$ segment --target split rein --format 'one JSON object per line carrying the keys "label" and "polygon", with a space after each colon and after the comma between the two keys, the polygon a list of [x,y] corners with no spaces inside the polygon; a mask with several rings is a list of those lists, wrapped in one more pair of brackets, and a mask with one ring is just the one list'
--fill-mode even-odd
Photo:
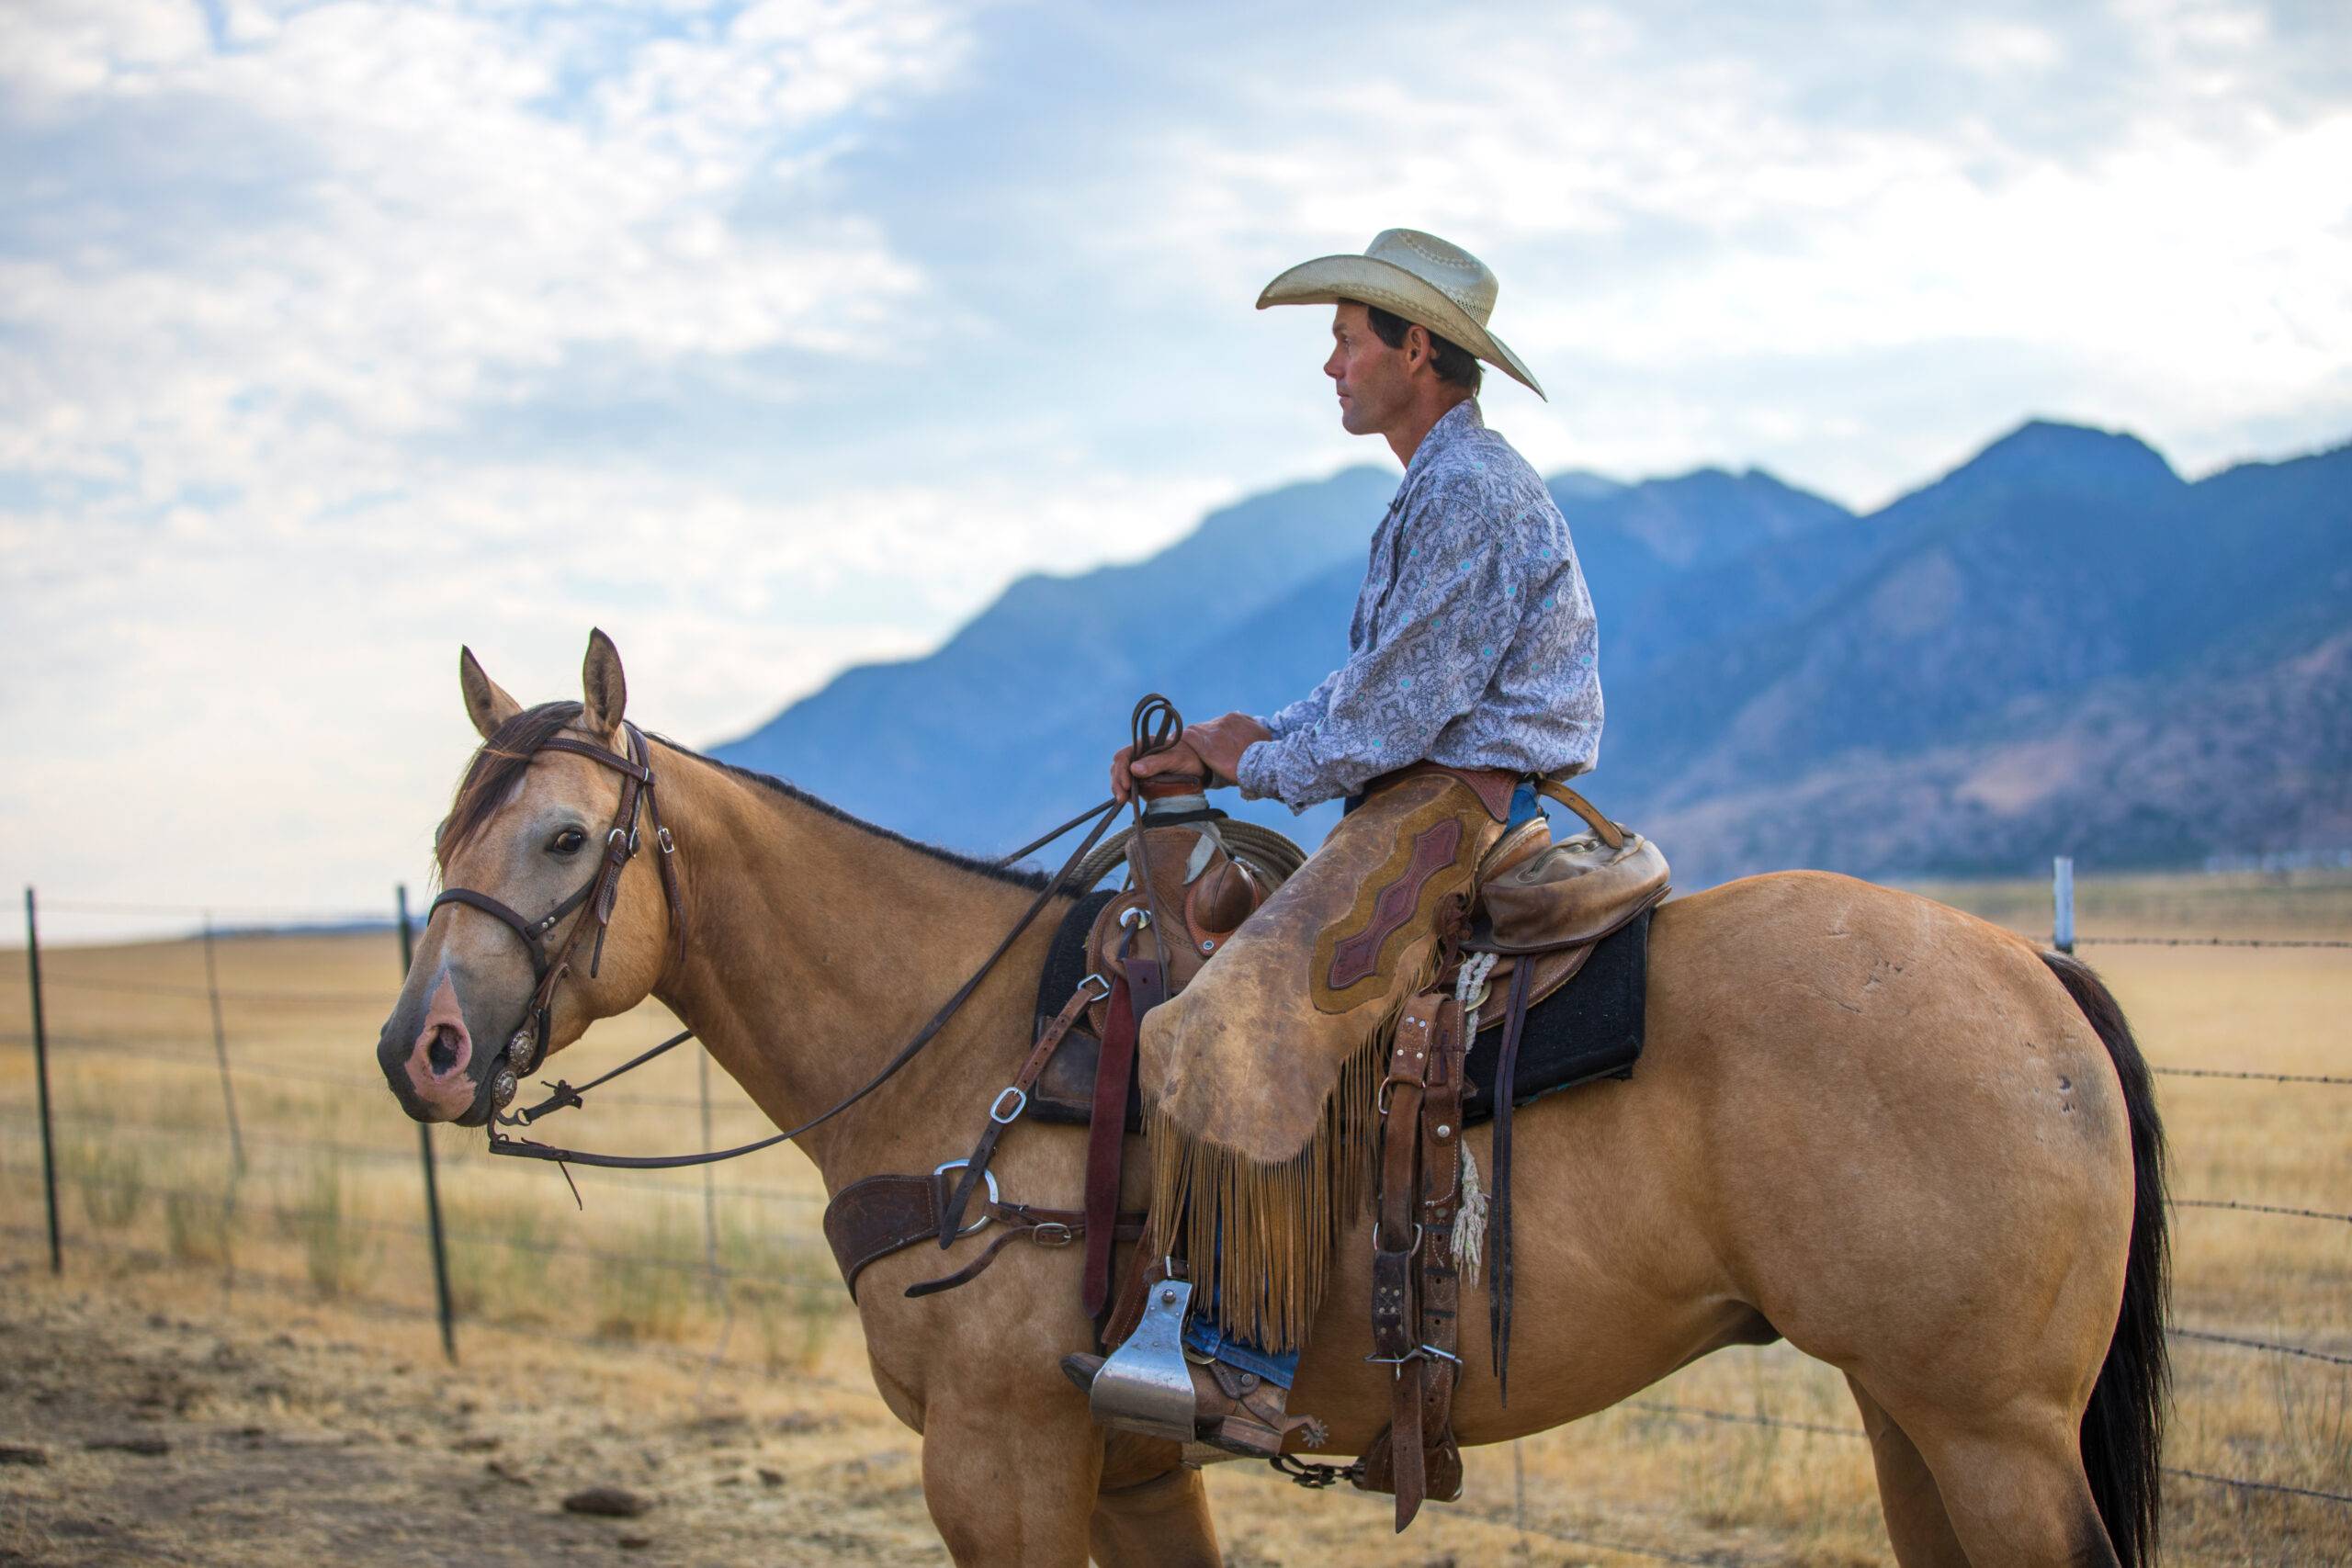
{"label": "split rein", "polygon": [[[624,723],[628,756],[559,735],[540,747],[582,756],[622,774],[621,796],[598,868],[586,885],[534,922],[487,895],[465,888],[446,888],[428,908],[427,916],[446,903],[461,904],[491,915],[518,934],[533,962],[537,984],[523,1023],[509,1041],[490,1088],[494,1106],[487,1136],[491,1155],[609,1168],[665,1169],[707,1165],[747,1156],[797,1138],[853,1107],[888,1081],[938,1036],[1101,841],[1123,804],[1114,797],[1091,807],[992,863],[1007,867],[1091,821],[1086,835],[988,956],[870,1080],[817,1116],[794,1128],[730,1148],[673,1156],[624,1156],[571,1149],[500,1133],[499,1126],[527,1126],[558,1111],[581,1106],[586,1094],[695,1037],[687,1028],[581,1087],[558,1079],[545,1100],[510,1115],[505,1112],[522,1077],[536,1071],[547,1055],[554,993],[570,970],[572,951],[592,921],[597,930],[588,972],[595,976],[623,870],[640,846],[637,821],[641,812],[651,820],[674,945],[681,960],[685,953],[684,910],[674,864],[676,844],[660,818],[649,747],[637,727]],[[1171,747],[1181,739],[1183,722],[1166,699],[1154,694],[1140,701],[1130,722],[1136,759]],[[546,947],[547,936],[575,910],[582,914],[553,954]],[[1131,796],[1140,822],[1140,794]]]}

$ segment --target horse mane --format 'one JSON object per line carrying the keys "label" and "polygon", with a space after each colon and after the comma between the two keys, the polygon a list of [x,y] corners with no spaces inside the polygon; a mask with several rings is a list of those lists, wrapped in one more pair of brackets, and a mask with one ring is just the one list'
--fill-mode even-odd
{"label": "horse mane", "polygon": [[502,723],[472,757],[454,795],[450,810],[435,833],[436,861],[445,868],[450,856],[464,847],[503,805],[545,743],[581,717],[583,705],[579,700],[548,702],[521,711]]}
{"label": "horse mane", "polygon": [[654,737],[667,747],[876,838],[913,851],[962,870],[998,881],[1035,890],[1045,886],[1049,878],[1046,872],[1021,870],[905,835],[863,818],[832,803],[779,778],[694,751],[662,737]]}
{"label": "horse mane", "polygon": [[[545,703],[519,712],[503,723],[474,754],[456,791],[449,812],[435,832],[436,858],[444,864],[479,831],[510,795],[539,750],[558,733],[579,720],[583,705],[573,700]],[[868,821],[784,780],[699,753],[659,734],[648,737],[664,747],[888,842],[909,849],[967,872],[1034,890],[1046,886],[1046,873],[1015,869],[913,838]]]}

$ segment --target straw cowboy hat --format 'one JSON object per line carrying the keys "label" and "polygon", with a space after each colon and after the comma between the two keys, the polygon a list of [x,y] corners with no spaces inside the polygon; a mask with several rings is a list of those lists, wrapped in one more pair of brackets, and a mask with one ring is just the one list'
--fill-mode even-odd
{"label": "straw cowboy hat", "polygon": [[1266,286],[1256,303],[1259,308],[1353,300],[1377,306],[1453,343],[1545,397],[1531,371],[1487,326],[1498,292],[1496,275],[1476,256],[1436,236],[1406,228],[1381,231],[1363,254],[1328,255],[1291,267]]}

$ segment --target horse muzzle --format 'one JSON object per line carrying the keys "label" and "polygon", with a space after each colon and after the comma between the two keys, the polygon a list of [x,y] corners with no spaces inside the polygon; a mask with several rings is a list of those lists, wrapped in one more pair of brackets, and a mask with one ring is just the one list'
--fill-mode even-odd
{"label": "horse muzzle", "polygon": [[477,1125],[487,1120],[491,1106],[487,1089],[497,1053],[484,1060],[464,1015],[452,976],[445,968],[428,998],[422,1018],[413,1022],[397,1015],[386,1026],[379,1044],[379,1062],[401,1107],[414,1120]]}

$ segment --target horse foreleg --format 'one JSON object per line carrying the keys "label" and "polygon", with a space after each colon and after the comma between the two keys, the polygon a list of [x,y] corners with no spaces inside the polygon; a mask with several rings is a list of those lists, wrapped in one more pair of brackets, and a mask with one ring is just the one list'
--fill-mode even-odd
{"label": "horse foreleg", "polygon": [[1151,1466],[1124,1464],[1120,1449],[1127,1439],[1115,1438],[1092,1518],[1091,1545],[1094,1561],[1104,1568],[1143,1568],[1165,1564],[1177,1568],[1219,1568],[1222,1561],[1200,1471],[1174,1463],[1177,1449],[1171,1444],[1151,1444],[1153,1461],[1170,1466],[1147,1479],[1121,1483],[1123,1472]]}
{"label": "horse foreleg", "polygon": [[1904,1430],[1851,1375],[1847,1378],[1871,1440],[1883,1519],[1899,1568],[1970,1568],[1969,1560],[1957,1540],[1934,1477],[1920,1452]]}
{"label": "horse foreleg", "polygon": [[1057,1372],[1053,1385],[1036,1389],[970,1391],[991,1396],[961,1398],[948,1407],[934,1402],[923,1416],[922,1471],[926,1506],[955,1562],[971,1568],[1082,1568],[1089,1557],[1090,1528],[1102,1477],[1102,1442],[1081,1401],[1069,1397]]}

